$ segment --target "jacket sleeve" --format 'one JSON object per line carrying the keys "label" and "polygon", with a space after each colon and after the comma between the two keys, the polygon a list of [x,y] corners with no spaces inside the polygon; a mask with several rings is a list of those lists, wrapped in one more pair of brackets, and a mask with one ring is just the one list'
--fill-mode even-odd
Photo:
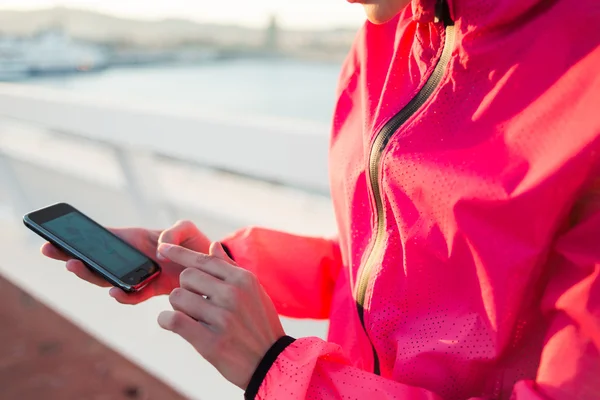
{"label": "jacket sleeve", "polygon": [[538,399],[534,393],[538,392],[551,399],[563,400],[570,399],[600,399],[600,194],[600,179],[595,188],[579,201],[573,214],[572,228],[556,240],[551,261],[552,275],[542,300],[543,313],[550,319],[550,326],[542,353],[536,381],[524,383],[514,389],[518,399]]}
{"label": "jacket sleeve", "polygon": [[237,263],[255,274],[273,301],[279,314],[290,317],[297,318],[328,319],[329,315],[334,284],[342,265],[340,250],[337,240],[294,235],[262,228],[250,227],[239,231],[222,241],[228,249]]}
{"label": "jacket sleeve", "polygon": [[[549,322],[549,329],[546,336],[537,374],[535,381],[520,381],[514,384],[511,400],[587,400],[600,399],[600,193],[595,194],[578,213],[578,219],[567,232],[557,238],[548,265],[550,279],[542,299],[542,311]],[[289,399],[368,399],[375,398],[383,400],[444,400],[423,388],[412,387],[354,368],[338,346],[316,338],[302,338],[285,348],[274,361],[259,388],[256,398],[262,400]]]}

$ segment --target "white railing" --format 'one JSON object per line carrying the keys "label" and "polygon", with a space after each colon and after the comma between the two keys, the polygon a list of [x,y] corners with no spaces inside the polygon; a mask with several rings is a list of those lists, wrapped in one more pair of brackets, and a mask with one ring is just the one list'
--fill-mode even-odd
{"label": "white railing", "polygon": [[[18,216],[36,206],[44,205],[46,192],[54,190],[57,197],[76,180],[74,192],[89,190],[95,185],[105,191],[83,192],[78,197],[94,210],[95,194],[109,200],[106,205],[98,206],[95,211],[106,209],[104,217],[114,224],[128,224],[137,222],[122,222],[131,208],[115,209],[131,202],[142,215],[141,220],[146,226],[163,226],[174,221],[168,210],[172,207],[195,210],[215,226],[214,235],[245,224],[259,224],[309,234],[334,234],[335,225],[328,195],[327,172],[328,127],[300,121],[246,118],[240,116],[206,115],[195,109],[169,110],[82,97],[68,92],[27,86],[0,84],[0,220],[2,220],[3,202],[10,201],[11,216]],[[172,384],[191,398],[211,399],[232,398],[240,395],[193,352],[173,336],[160,331],[154,321],[158,312],[169,307],[165,299],[159,299],[132,310],[113,303],[104,292],[93,289],[65,273],[60,274],[19,236],[35,238],[20,227],[2,223],[0,249],[4,255],[0,272],[129,357]],[[326,324],[284,320],[287,332],[293,336],[325,335]],[[128,200],[118,203],[113,197],[122,192]],[[110,318],[96,318],[99,313],[110,314]],[[185,161],[184,168],[169,160]],[[175,358],[179,367],[170,364]]]}
{"label": "white railing", "polygon": [[[157,221],[156,205],[164,203],[168,193],[154,177],[153,167],[158,156],[189,162],[209,169],[231,172],[237,175],[294,188],[323,197],[328,194],[327,153],[328,143],[327,126],[298,120],[270,118],[252,118],[236,115],[208,115],[192,108],[165,109],[104,99],[92,99],[66,91],[22,85],[0,84],[0,118],[22,121],[50,132],[93,142],[111,150],[126,181],[125,186],[138,205],[145,213],[149,222],[164,223],[165,217]],[[19,212],[24,211],[28,202],[15,177],[10,175],[10,156],[0,143],[0,168],[3,172],[2,178],[11,188],[13,203],[19,206]]]}
{"label": "white railing", "polygon": [[197,109],[165,109],[120,102],[115,98],[109,101],[93,100],[67,92],[20,85],[0,85],[0,115],[31,122],[54,131],[72,134],[137,152],[149,152],[198,163],[205,166],[222,169],[261,179],[326,193],[328,187],[327,170],[328,126],[298,120],[267,118],[249,118],[237,115],[208,115]]}

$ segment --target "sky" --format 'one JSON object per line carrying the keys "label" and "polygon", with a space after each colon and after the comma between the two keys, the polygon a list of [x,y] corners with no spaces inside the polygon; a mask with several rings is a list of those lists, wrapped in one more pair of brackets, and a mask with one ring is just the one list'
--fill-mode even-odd
{"label": "sky", "polygon": [[345,0],[0,0],[0,9],[15,9],[22,10],[63,6],[98,11],[119,16],[146,19],[157,19],[174,17],[190,19],[202,22],[225,23],[231,23],[259,27],[265,26],[271,13],[277,15],[281,25],[290,28],[312,29],[353,26],[358,26],[365,18],[360,5],[350,4]]}

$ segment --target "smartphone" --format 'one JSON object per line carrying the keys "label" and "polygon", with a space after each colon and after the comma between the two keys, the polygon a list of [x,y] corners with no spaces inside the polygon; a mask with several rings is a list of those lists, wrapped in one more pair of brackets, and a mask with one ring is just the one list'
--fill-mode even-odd
{"label": "smartphone", "polygon": [[128,292],[138,292],[161,273],[160,267],[151,259],[67,203],[59,203],[27,214],[22,218],[25,226],[60,249],[67,254],[83,262],[86,266],[112,284]]}

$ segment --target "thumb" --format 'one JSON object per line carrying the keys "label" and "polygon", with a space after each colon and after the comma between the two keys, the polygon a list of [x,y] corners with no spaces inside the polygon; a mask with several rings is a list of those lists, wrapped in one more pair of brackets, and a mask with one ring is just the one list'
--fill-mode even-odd
{"label": "thumb", "polygon": [[233,260],[228,256],[220,242],[215,242],[211,244],[209,254],[214,257],[218,258],[232,265],[237,265],[234,260]]}
{"label": "thumb", "polygon": [[159,243],[166,243],[170,244],[179,245],[196,237],[200,232],[194,223],[190,221],[179,221],[171,227],[167,229],[162,232],[159,238]]}
{"label": "thumb", "polygon": [[[160,235],[158,241],[158,245],[165,243],[184,247],[197,252],[204,253],[208,252],[209,239],[197,228],[195,224],[189,221],[178,221],[175,225],[170,228],[163,231]],[[165,260],[161,255],[157,254],[157,258],[161,260]]]}

